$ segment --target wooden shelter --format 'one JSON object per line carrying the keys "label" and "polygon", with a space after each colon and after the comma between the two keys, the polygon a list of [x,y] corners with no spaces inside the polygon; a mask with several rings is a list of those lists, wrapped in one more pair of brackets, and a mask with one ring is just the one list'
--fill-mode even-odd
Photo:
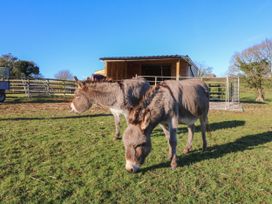
{"label": "wooden shelter", "polygon": [[179,79],[181,77],[195,77],[197,73],[198,69],[189,56],[177,55],[161,55],[157,56],[143,56],[121,57],[104,57],[99,59],[105,62],[105,75],[110,78],[114,80],[120,80],[132,77],[136,75],[145,76],[154,76]]}

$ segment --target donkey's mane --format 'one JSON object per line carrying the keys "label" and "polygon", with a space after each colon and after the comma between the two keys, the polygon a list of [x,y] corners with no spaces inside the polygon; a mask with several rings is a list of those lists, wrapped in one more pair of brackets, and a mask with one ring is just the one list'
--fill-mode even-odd
{"label": "donkey's mane", "polygon": [[168,90],[172,96],[173,96],[172,92],[168,85],[164,82],[162,82],[160,83],[155,85],[149,88],[145,94],[140,98],[139,103],[138,105],[133,108],[134,109],[146,108],[152,101],[155,96],[158,92],[158,90],[162,87],[168,89]]}
{"label": "donkey's mane", "polygon": [[82,81],[83,85],[88,87],[95,88],[95,89],[99,88],[99,89],[103,87],[103,88],[107,88],[112,87],[116,85],[118,85],[119,88],[123,91],[124,86],[124,82],[123,80],[119,81],[114,81],[111,79],[94,80],[93,80],[88,77],[86,80]]}
{"label": "donkey's mane", "polygon": [[103,83],[107,82],[108,83],[116,83],[116,81],[114,81],[110,78],[107,78],[99,80],[92,80],[92,79],[88,77],[87,79],[82,82],[85,84],[92,84]]}
{"label": "donkey's mane", "polygon": [[[89,77],[87,77],[87,79],[81,82],[84,84],[91,84],[106,83],[122,83],[125,81],[123,80],[114,81],[112,78],[106,78],[98,80],[94,80]],[[131,79],[138,80],[145,80],[145,79],[141,77],[135,76],[136,77],[132,77]]]}
{"label": "donkey's mane", "polygon": [[[146,109],[150,104],[158,92],[161,87],[165,87],[166,86],[163,81],[162,83],[157,84],[149,88],[145,94],[140,98],[139,103],[138,105],[130,109],[129,118],[129,122],[133,124],[135,124],[139,123],[142,119],[143,115],[149,110]],[[166,89],[168,87],[167,85]]]}
{"label": "donkey's mane", "polygon": [[136,109],[142,108],[146,108],[151,102],[156,94],[160,87],[160,85],[158,84],[156,85],[155,85],[149,88],[145,94],[140,98],[139,103],[135,108]]}

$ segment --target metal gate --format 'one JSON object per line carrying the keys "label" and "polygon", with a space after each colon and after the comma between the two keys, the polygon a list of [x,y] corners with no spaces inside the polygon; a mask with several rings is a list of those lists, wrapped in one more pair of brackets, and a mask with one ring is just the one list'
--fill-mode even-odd
{"label": "metal gate", "polygon": [[[242,108],[240,102],[240,82],[239,77],[213,77],[209,78],[205,77],[198,78],[194,77],[195,78],[189,77],[179,77],[179,80],[183,80],[192,78],[193,79],[199,79],[203,81],[208,85],[210,93],[210,109],[219,110],[225,110],[242,111]],[[146,79],[152,84],[156,84],[164,80],[176,80],[176,77],[166,76],[151,76],[143,75],[139,77],[143,77]]]}

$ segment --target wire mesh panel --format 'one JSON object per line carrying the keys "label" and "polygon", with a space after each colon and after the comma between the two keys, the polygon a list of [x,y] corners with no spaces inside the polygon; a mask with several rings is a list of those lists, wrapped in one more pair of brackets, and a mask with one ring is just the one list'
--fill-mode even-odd
{"label": "wire mesh panel", "polygon": [[[227,77],[219,78],[215,77],[217,78],[207,78],[203,79],[208,85],[209,86],[210,94],[210,109],[223,110],[221,109],[227,110],[242,111],[242,108],[240,102],[240,84],[239,77]],[[217,90],[214,89],[214,86],[217,86]],[[219,99],[217,100],[214,99]]]}
{"label": "wire mesh panel", "polygon": [[[210,94],[210,109],[221,110],[232,110],[241,111],[242,109],[240,102],[240,98],[239,89],[240,84],[239,77],[200,77],[199,78],[185,77],[182,76],[177,78],[180,80],[191,79],[199,79],[203,81],[208,85]],[[149,76],[141,75],[143,76],[138,76],[144,78],[152,84],[156,84],[164,80],[176,80],[176,77],[168,76],[153,76],[147,75]]]}

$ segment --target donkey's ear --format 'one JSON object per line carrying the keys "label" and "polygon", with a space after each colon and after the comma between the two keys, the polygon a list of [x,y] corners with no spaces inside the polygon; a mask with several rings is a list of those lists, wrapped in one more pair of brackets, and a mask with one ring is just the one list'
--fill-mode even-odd
{"label": "donkey's ear", "polygon": [[140,126],[142,130],[145,130],[148,126],[151,120],[151,111],[148,109],[147,109],[144,114],[143,119],[141,122],[141,125]]}
{"label": "donkey's ear", "polygon": [[75,81],[78,87],[78,88],[82,88],[84,85],[81,81],[80,82],[76,76],[74,76]]}
{"label": "donkey's ear", "polygon": [[129,107],[128,121],[128,122],[133,124],[137,118],[136,119],[137,115],[136,117],[136,111],[131,107],[130,109]]}

